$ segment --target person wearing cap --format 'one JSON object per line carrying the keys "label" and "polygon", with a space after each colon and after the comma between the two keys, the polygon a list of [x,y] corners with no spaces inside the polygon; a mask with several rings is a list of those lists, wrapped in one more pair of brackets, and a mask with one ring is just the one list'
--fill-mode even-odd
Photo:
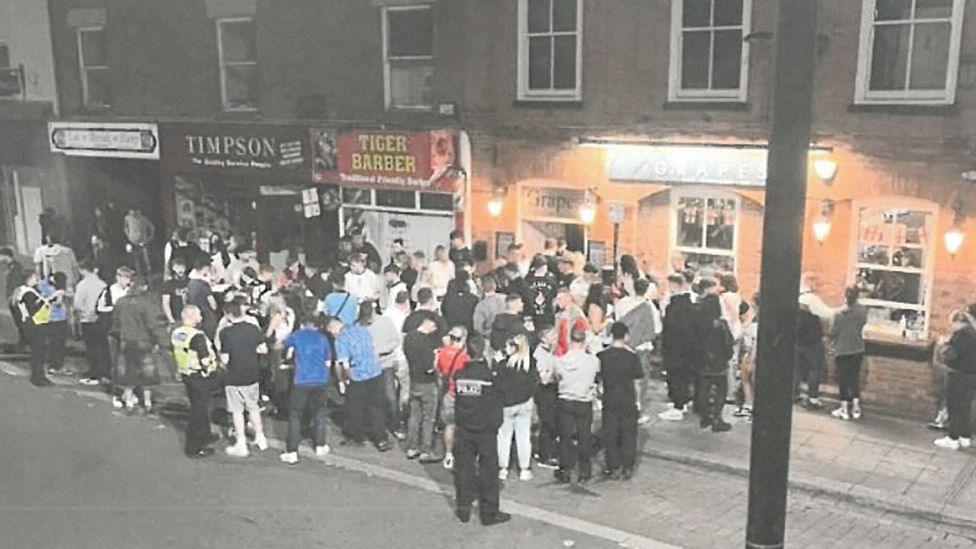
{"label": "person wearing cap", "polygon": [[136,277],[133,281],[128,293],[116,303],[113,318],[112,330],[120,342],[120,359],[117,363],[114,381],[116,388],[124,389],[122,399],[127,411],[133,411],[136,404],[134,388],[142,389],[143,410],[147,413],[152,412],[151,387],[159,384],[159,374],[153,350],[165,345],[168,340],[165,320],[159,309],[148,294],[148,284],[142,277]]}
{"label": "person wearing cap", "polygon": [[441,399],[440,418],[444,426],[444,434],[445,456],[443,464],[446,469],[452,469],[454,464],[453,448],[454,444],[455,402],[455,388],[454,381],[458,373],[466,367],[471,358],[467,353],[465,346],[468,334],[465,328],[458,326],[453,326],[443,338],[443,344],[437,353],[436,366],[441,383]]}

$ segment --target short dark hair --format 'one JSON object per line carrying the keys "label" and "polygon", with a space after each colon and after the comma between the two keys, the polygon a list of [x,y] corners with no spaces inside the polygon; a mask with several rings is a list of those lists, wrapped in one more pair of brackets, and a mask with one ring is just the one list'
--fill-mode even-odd
{"label": "short dark hair", "polygon": [[696,275],[695,271],[692,269],[684,269],[681,273],[687,283],[691,283],[695,281]]}
{"label": "short dark hair", "polygon": [[12,248],[8,246],[3,246],[5,247],[0,247],[0,256],[5,256],[11,258],[11,259],[15,257],[15,256],[14,252]]}
{"label": "short dark hair", "polygon": [[594,274],[599,272],[599,269],[592,263],[586,263],[583,268],[583,272],[586,273]]}
{"label": "short dark hair", "polygon": [[496,278],[492,275],[489,274],[482,277],[481,281],[483,289],[487,291],[489,289],[493,291],[497,289],[498,284]]}
{"label": "short dark hair", "polygon": [[686,279],[682,274],[678,273],[674,273],[667,277],[667,281],[670,283],[683,285],[687,283]]}
{"label": "short dark hair", "polygon": [[460,230],[455,230],[451,231],[449,236],[450,240],[454,240],[459,238],[463,239],[464,237],[464,232]]}
{"label": "short dark hair", "polygon": [[301,301],[301,322],[307,324],[314,324],[319,313],[320,302],[313,297],[307,297]]}
{"label": "short dark hair", "polygon": [[88,272],[94,272],[97,270],[97,266],[92,259],[83,259],[79,264],[79,269]]}
{"label": "short dark hair", "polygon": [[718,286],[718,282],[715,278],[709,277],[704,277],[700,279],[699,284],[698,284],[700,291],[704,291]]}
{"label": "short dark hair", "polygon": [[390,273],[394,274],[399,275],[400,271],[400,269],[395,265],[391,263],[384,268],[384,274],[386,273]]}
{"label": "short dark hair", "polygon": [[417,292],[417,300],[419,304],[424,305],[428,303],[433,300],[434,296],[432,289],[427,287],[422,287]]}
{"label": "short dark hair", "polygon": [[360,323],[364,323],[366,321],[371,321],[374,316],[375,312],[375,304],[371,301],[365,301],[360,304],[359,308],[357,321]]}
{"label": "short dark hair", "polygon": [[404,239],[402,238],[396,238],[391,242],[394,244],[404,245]]}
{"label": "short dark hair", "polygon": [[410,297],[408,291],[402,290],[396,294],[395,299],[395,303],[402,304],[408,302]]}
{"label": "short dark hair", "polygon": [[615,340],[624,340],[629,333],[629,327],[625,323],[617,321],[612,324],[610,330],[611,337]]}
{"label": "short dark hair", "polygon": [[484,356],[486,345],[484,338],[473,333],[471,336],[467,338],[467,351],[471,360],[479,360]]}
{"label": "short dark hair", "polygon": [[515,302],[513,301],[519,300],[523,300],[522,296],[519,293],[515,292],[510,292],[506,297],[506,303]]}
{"label": "short dark hair", "polygon": [[206,257],[200,257],[195,261],[193,265],[193,269],[198,270],[213,266],[212,265],[210,258]]}
{"label": "short dark hair", "polygon": [[650,281],[645,278],[638,278],[634,283],[634,287],[636,295],[642,296],[646,294],[650,286]]}
{"label": "short dark hair", "polygon": [[739,291],[739,287],[735,275],[730,273],[726,273],[721,275],[719,279],[722,287],[727,291],[735,293]]}
{"label": "short dark hair", "polygon": [[585,342],[587,337],[586,330],[578,326],[574,326],[571,331],[570,338],[573,343],[581,343]]}
{"label": "short dark hair", "polygon": [[225,314],[233,318],[240,318],[243,313],[242,305],[240,301],[236,299],[233,299],[224,305],[224,310]]}

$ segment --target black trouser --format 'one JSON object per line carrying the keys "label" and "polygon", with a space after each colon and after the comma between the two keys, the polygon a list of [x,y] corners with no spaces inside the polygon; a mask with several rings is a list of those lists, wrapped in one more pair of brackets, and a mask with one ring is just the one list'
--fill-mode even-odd
{"label": "black trouser", "polygon": [[967,374],[949,368],[947,383],[947,403],[949,418],[948,434],[951,439],[966,438],[971,438],[972,430],[972,404],[976,390],[976,374]]}
{"label": "black trouser", "polygon": [[362,442],[367,436],[375,445],[387,440],[386,423],[386,402],[382,375],[368,380],[351,382],[347,388],[345,409],[346,415],[344,433],[347,438],[357,442]]}
{"label": "black trouser", "polygon": [[45,362],[48,352],[46,332],[47,328],[47,324],[35,325],[31,322],[25,322],[23,334],[30,348],[30,359],[31,381],[36,382],[46,379]]}
{"label": "black trouser", "polygon": [[289,409],[288,429],[286,444],[286,452],[293,453],[297,451],[300,443],[304,416],[309,413],[312,417],[313,441],[316,447],[326,446],[327,422],[326,385],[318,385],[310,386],[296,385],[292,387]]}
{"label": "black trouser", "polygon": [[98,379],[109,377],[109,367],[111,363],[107,332],[102,322],[97,321],[90,323],[82,323],[81,326],[82,337],[84,341],[86,352],[86,357],[89,364],[89,370],[85,377]]}
{"label": "black trouser", "polygon": [[602,411],[602,436],[605,449],[606,469],[610,471],[615,471],[621,467],[625,470],[632,470],[636,460],[638,421],[638,413],[636,407],[621,410],[605,407]]}
{"label": "black trouser", "polygon": [[540,461],[545,462],[558,457],[557,441],[559,434],[559,426],[557,416],[558,384],[553,382],[547,385],[539,386],[536,391],[535,400],[539,421],[539,426],[537,443],[538,453]]}
{"label": "black trouser", "polygon": [[728,389],[728,376],[726,372],[718,374],[707,374],[700,377],[702,381],[700,385],[702,392],[701,398],[702,410],[701,418],[707,418],[716,422],[722,420],[722,412],[725,405]]}
{"label": "black trouser", "polygon": [[680,358],[665,360],[665,366],[667,373],[667,379],[668,395],[670,400],[677,409],[682,409],[689,401],[689,385],[694,377],[691,365],[686,361]]}
{"label": "black trouser", "polygon": [[197,452],[208,445],[211,441],[210,415],[211,403],[211,395],[213,387],[212,379],[204,377],[197,373],[182,376],[190,404],[186,437],[185,452],[189,455]]}
{"label": "black trouser", "polygon": [[45,325],[46,344],[48,348],[49,367],[53,370],[59,371],[63,369],[65,358],[65,347],[69,334],[69,325],[67,321],[54,321]]}
{"label": "black trouser", "polygon": [[272,399],[276,409],[279,414],[284,413],[288,410],[289,402],[289,395],[292,384],[294,373],[292,368],[281,369],[283,361],[283,350],[276,348],[270,348],[268,355],[268,367],[272,381]]}
{"label": "black trouser", "polygon": [[823,344],[812,344],[810,345],[798,345],[796,349],[794,380],[794,395],[799,396],[799,386],[804,380],[807,384],[807,396],[811,399],[820,398],[819,388],[824,370],[825,356],[825,349]]}
{"label": "black trouser", "polygon": [[847,402],[860,398],[860,374],[863,358],[863,353],[858,354],[837,356],[835,360],[836,366],[836,377],[839,387],[841,400]]}
{"label": "black trouser", "polygon": [[476,497],[479,501],[479,511],[482,517],[492,515],[498,511],[499,501],[497,431],[471,432],[458,425],[456,430],[453,451],[455,459],[454,465],[457,508],[461,510],[469,510]]}
{"label": "black trouser", "polygon": [[[582,402],[559,399],[557,405],[560,442],[560,473],[569,474],[579,464],[579,478],[588,479],[591,475],[591,456],[593,447],[591,430],[593,413],[591,402]],[[574,449],[574,435],[577,443]]]}

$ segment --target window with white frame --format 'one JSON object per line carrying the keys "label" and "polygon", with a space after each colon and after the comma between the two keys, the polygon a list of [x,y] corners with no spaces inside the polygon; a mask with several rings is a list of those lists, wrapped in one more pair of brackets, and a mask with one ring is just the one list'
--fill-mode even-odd
{"label": "window with white frame", "polygon": [[739,210],[740,204],[737,198],[715,193],[690,191],[672,191],[672,210],[674,222],[672,250],[683,254],[686,262],[695,263],[704,271],[721,272],[734,272],[736,265],[736,253]]}
{"label": "window with white frame", "polygon": [[582,78],[581,56],[582,50],[582,0],[519,0],[518,33],[518,98],[522,100],[542,99],[559,100],[580,100],[582,96],[581,86]]}
{"label": "window with white frame", "polygon": [[384,62],[386,94],[386,108],[391,109],[429,109],[432,105],[432,82],[434,74],[434,38],[432,12],[430,5],[418,6],[390,7],[384,9],[383,29],[384,33]]}
{"label": "window with white frame", "polygon": [[669,101],[745,101],[747,96],[748,54],[748,43],[743,40],[749,33],[751,14],[751,0],[672,0],[671,49],[670,62]]}
{"label": "window with white frame", "polygon": [[110,74],[107,49],[105,39],[105,33],[103,28],[79,28],[77,32],[77,38],[79,69],[82,93],[82,102],[85,107],[94,108],[101,108],[111,106],[112,100]]}
{"label": "window with white frame", "polygon": [[964,0],[863,0],[856,94],[856,103],[887,103],[950,104],[954,102],[963,20]]}
{"label": "window with white frame", "polygon": [[932,254],[935,243],[934,228],[937,211],[934,205],[913,202],[903,207],[890,205],[892,200],[884,204],[876,203],[855,206],[857,225],[853,265],[851,278],[860,291],[861,301],[869,310],[867,334],[892,339],[921,340],[927,338],[929,290],[932,274]]}
{"label": "window with white frame", "polygon": [[217,20],[218,51],[222,105],[225,110],[257,110],[259,80],[255,26],[252,18],[229,18]]}

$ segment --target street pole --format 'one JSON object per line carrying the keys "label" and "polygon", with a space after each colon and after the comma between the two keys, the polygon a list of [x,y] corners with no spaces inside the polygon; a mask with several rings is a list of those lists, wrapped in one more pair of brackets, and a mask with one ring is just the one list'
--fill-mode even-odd
{"label": "street pole", "polygon": [[620,224],[616,222],[613,225],[613,263],[614,273],[618,273],[619,263],[619,232]]}
{"label": "street pole", "polygon": [[776,48],[772,124],[770,134],[763,234],[758,351],[751,449],[748,517],[746,547],[750,549],[782,548],[784,543],[791,431],[796,325],[802,256],[808,154],[811,135],[811,118],[816,36],[816,0],[780,0],[775,40]]}

